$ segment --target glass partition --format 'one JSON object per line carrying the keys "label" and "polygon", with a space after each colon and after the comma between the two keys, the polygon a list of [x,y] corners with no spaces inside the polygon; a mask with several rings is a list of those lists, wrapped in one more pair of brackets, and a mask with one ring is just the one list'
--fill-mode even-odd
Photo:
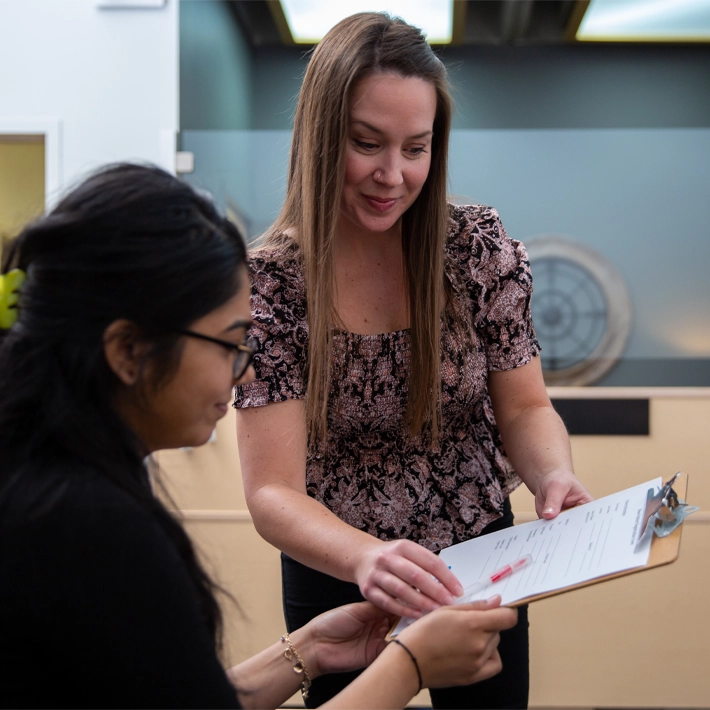
{"label": "glass partition", "polygon": [[[509,236],[524,242],[529,249],[535,283],[532,308],[543,351],[542,360],[548,384],[587,384],[617,386],[710,386],[710,294],[706,269],[710,254],[710,160],[710,129],[557,129],[553,130],[457,130],[451,135],[450,190],[452,201],[485,203],[498,209]],[[291,132],[283,130],[189,131],[181,133],[182,149],[195,153],[195,172],[185,178],[212,193],[218,204],[240,222],[251,240],[261,233],[277,215],[284,195]]]}

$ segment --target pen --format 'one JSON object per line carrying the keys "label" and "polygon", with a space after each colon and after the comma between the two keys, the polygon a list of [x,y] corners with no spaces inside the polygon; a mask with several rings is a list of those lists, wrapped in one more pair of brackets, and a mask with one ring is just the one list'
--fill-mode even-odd
{"label": "pen", "polygon": [[533,561],[530,555],[526,555],[502,567],[488,576],[483,578],[477,582],[466,587],[461,596],[456,599],[458,603],[466,601],[474,594],[482,590],[488,586],[506,578],[527,565]]}

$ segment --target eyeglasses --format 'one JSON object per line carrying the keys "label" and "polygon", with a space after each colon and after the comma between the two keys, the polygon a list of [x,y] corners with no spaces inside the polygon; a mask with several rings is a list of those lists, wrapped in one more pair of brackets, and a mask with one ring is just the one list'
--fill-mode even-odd
{"label": "eyeglasses", "polygon": [[220,345],[228,350],[236,353],[233,368],[233,379],[236,381],[242,378],[246,372],[251,362],[252,358],[258,347],[258,341],[254,338],[248,338],[241,344],[236,344],[199,333],[186,329],[178,329],[175,332],[180,334]]}

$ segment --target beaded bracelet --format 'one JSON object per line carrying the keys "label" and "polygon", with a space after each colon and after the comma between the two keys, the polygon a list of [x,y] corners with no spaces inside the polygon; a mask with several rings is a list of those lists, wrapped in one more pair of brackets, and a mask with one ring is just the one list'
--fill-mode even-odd
{"label": "beaded bracelet", "polygon": [[295,658],[296,660],[293,669],[296,674],[303,676],[301,683],[301,691],[304,701],[308,696],[308,692],[311,685],[311,680],[305,663],[296,650],[291,641],[288,633],[285,633],[280,640],[287,644],[287,648],[284,652],[284,657],[291,662]]}
{"label": "beaded bracelet", "polygon": [[390,641],[396,644],[403,648],[410,657],[415,667],[418,679],[419,687],[417,693],[421,691],[423,687],[423,682],[422,677],[418,663],[416,658],[407,646],[399,640],[395,638]]}

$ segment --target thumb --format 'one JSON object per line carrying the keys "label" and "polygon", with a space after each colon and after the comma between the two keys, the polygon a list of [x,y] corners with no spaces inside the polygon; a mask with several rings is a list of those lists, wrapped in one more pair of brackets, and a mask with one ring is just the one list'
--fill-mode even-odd
{"label": "thumb", "polygon": [[474,610],[481,611],[487,611],[499,607],[501,603],[501,596],[497,594],[487,599],[474,601],[463,604],[457,605],[457,608],[468,611]]}
{"label": "thumb", "polygon": [[557,483],[552,483],[549,490],[545,493],[545,501],[543,506],[542,517],[545,519],[551,519],[557,516],[561,511],[567,492],[564,486]]}

